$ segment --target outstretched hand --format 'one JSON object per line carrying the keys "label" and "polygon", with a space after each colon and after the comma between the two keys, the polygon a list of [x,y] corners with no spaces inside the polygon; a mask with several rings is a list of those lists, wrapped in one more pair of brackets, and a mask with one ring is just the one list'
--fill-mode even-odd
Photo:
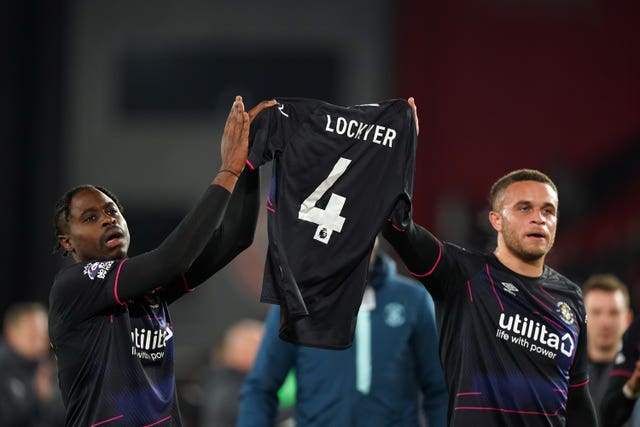
{"label": "outstretched hand", "polygon": [[249,115],[245,112],[243,102],[241,96],[236,96],[224,128],[221,144],[221,157],[222,161],[221,172],[224,171],[239,176],[243,169],[248,153]]}
{"label": "outstretched hand", "polygon": [[415,103],[415,101],[413,97],[408,97],[408,102],[411,107],[413,111],[415,124],[416,128],[416,133],[418,136],[419,132],[419,122],[417,112],[417,107]]}
{"label": "outstretched hand", "polygon": [[264,109],[276,104],[276,100],[263,101],[254,107],[248,112],[245,111],[244,105],[241,95],[236,97],[226,122],[222,138],[221,151],[222,164],[221,171],[226,171],[236,176],[240,175],[244,168],[248,154],[248,141],[250,124],[259,113]]}
{"label": "outstretched hand", "polygon": [[250,124],[261,111],[276,104],[276,100],[262,101],[246,113],[244,104],[241,96],[236,96],[235,100],[232,106],[225,124],[221,144],[221,167],[213,183],[220,185],[232,192],[237,179],[244,169],[248,155],[248,144]]}

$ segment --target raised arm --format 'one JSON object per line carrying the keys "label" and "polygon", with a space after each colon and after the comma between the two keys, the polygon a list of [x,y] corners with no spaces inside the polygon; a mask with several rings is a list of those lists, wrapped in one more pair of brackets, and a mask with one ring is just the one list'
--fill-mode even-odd
{"label": "raised arm", "polygon": [[423,283],[431,293],[434,298],[439,297],[438,290],[429,287],[429,279],[441,262],[443,249],[442,243],[426,229],[412,221],[410,221],[406,228],[402,229],[390,223],[383,228],[382,233],[385,238],[394,248],[412,275]]}
{"label": "raised arm", "polygon": [[[412,275],[426,285],[429,277],[433,272],[441,259],[442,253],[442,245],[440,241],[428,231],[411,220],[408,225],[402,225],[394,224],[390,218],[387,224],[382,231],[384,237],[394,248],[401,258]],[[413,110],[416,130],[416,134],[419,134],[419,123],[416,104],[414,98],[410,97],[407,101]],[[432,294],[434,290],[429,289]]]}
{"label": "raised arm", "polygon": [[[252,244],[259,212],[260,194],[259,170],[246,167],[238,179],[230,199],[222,222],[209,241],[201,254],[185,274],[187,283],[190,288],[199,285],[227,264],[240,253]],[[255,117],[264,109],[275,105],[275,100],[261,102],[247,113],[251,124]]]}
{"label": "raised arm", "polygon": [[225,125],[221,146],[222,166],[212,182],[198,202],[166,239],[154,250],[131,258],[121,265],[115,285],[116,298],[121,301],[135,297],[175,278],[189,270],[219,227],[226,212],[231,192],[233,192],[237,181],[244,168],[248,152],[249,116],[244,110],[244,105],[241,97],[236,97]]}

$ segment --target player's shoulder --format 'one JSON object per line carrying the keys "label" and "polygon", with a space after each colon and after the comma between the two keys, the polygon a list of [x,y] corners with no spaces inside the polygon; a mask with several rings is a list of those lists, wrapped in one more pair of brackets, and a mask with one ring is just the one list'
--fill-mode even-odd
{"label": "player's shoulder", "polygon": [[555,270],[547,265],[545,265],[543,274],[542,278],[544,282],[544,286],[555,288],[573,293],[582,298],[582,291],[579,285],[569,278]]}
{"label": "player's shoulder", "polygon": [[383,115],[397,117],[400,119],[402,118],[413,121],[413,112],[406,99],[387,99],[385,100],[368,103],[358,104],[346,107],[338,107],[343,109],[347,112],[352,111],[356,111],[360,114],[368,115],[369,114],[373,117],[378,117]]}
{"label": "player's shoulder", "polygon": [[81,277],[84,269],[85,264],[81,262],[78,262],[73,264],[66,266],[60,269],[54,278],[53,287],[54,288],[62,286]]}
{"label": "player's shoulder", "polygon": [[279,97],[275,99],[277,103],[275,109],[268,109],[274,113],[278,112],[280,116],[289,117],[288,113],[290,109],[297,110],[312,110],[319,107],[333,107],[340,108],[327,102],[318,99],[299,97]]}
{"label": "player's shoulder", "polygon": [[104,280],[108,274],[112,271],[120,260],[110,260],[106,261],[91,261],[79,262],[63,268],[56,274],[51,290],[51,296],[57,293],[76,286],[79,286],[87,282],[91,282]]}
{"label": "player's shoulder", "polygon": [[350,111],[366,111],[378,112],[381,110],[395,109],[393,110],[413,112],[407,100],[396,98],[362,103],[351,105],[341,105],[326,101],[312,98],[296,97],[278,97],[276,100],[279,105],[290,106],[294,108],[307,108],[311,109],[320,108],[323,110],[333,110],[342,111],[346,113]]}
{"label": "player's shoulder", "polygon": [[445,256],[452,259],[469,263],[477,263],[486,264],[492,257],[491,255],[474,249],[470,249],[447,241],[442,241],[442,251]]}
{"label": "player's shoulder", "polygon": [[551,293],[556,295],[559,299],[557,303],[559,308],[563,308],[567,304],[575,309],[581,318],[586,319],[585,307],[584,304],[583,293],[580,287],[572,280],[553,269],[545,265],[545,269],[539,283],[542,287]]}
{"label": "player's shoulder", "polygon": [[55,282],[62,281],[79,279],[88,280],[93,280],[103,278],[105,274],[111,271],[121,260],[98,260],[96,261],[90,261],[78,262],[63,268],[58,272],[55,278]]}

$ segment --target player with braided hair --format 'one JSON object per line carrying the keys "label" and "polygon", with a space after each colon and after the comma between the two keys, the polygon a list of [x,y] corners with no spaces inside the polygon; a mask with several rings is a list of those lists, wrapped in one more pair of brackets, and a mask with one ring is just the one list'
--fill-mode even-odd
{"label": "player with braided hair", "polygon": [[77,262],[58,273],[50,293],[50,338],[59,366],[59,382],[67,411],[66,422],[67,426],[143,426],[181,426],[181,421],[175,389],[173,327],[168,307],[171,303],[202,283],[251,244],[256,224],[259,198],[259,177],[257,171],[245,170],[250,123],[258,112],[275,103],[266,101],[246,113],[241,97],[236,97],[225,126],[221,144],[222,167],[197,203],[167,238],[156,249],[128,258],[129,231],[118,199],[104,188],[93,186],[77,187],[64,194],[56,204],[54,220],[59,246]]}

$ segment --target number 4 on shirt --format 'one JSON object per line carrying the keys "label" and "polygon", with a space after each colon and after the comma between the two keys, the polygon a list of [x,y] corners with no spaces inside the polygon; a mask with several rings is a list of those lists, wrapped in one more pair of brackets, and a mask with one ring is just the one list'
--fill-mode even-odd
{"label": "number 4 on shirt", "polygon": [[335,183],[345,172],[352,160],[340,157],[330,173],[306,199],[302,202],[298,214],[298,218],[318,225],[313,238],[327,245],[333,232],[341,232],[345,219],[340,214],[346,201],[345,197],[332,193],[328,202],[324,209],[315,206],[318,201]]}

